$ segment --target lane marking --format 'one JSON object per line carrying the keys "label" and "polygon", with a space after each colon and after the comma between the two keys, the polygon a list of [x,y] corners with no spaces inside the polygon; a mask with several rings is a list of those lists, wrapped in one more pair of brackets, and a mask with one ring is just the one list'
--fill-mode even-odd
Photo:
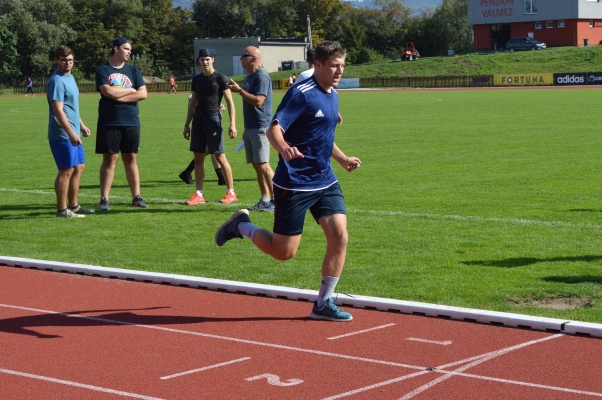
{"label": "lane marking", "polygon": [[453,342],[451,340],[445,341],[437,341],[425,339],[417,338],[406,338],[406,340],[420,342],[424,343],[435,344],[444,346],[451,345]]}
{"label": "lane marking", "polygon": [[183,334],[202,337],[260,346],[304,353],[364,362],[418,370],[424,370],[426,367],[367,358],[307,349],[269,343],[236,338],[198,332],[170,328],[159,326],[145,325],[129,322],[72,314],[65,312],[59,312],[4,304],[0,304],[0,307],[36,312],[42,314],[47,314],[98,321],[117,325],[133,326],[167,332]]}
{"label": "lane marking", "polygon": [[274,374],[268,373],[252,377],[246,378],[245,381],[253,381],[263,379],[267,379],[268,384],[274,386],[284,387],[297,385],[304,382],[303,380],[299,379],[290,379],[283,381],[280,380],[280,377]]}
{"label": "lane marking", "polygon": [[163,400],[163,399],[132,393],[111,389],[79,383],[60,379],[53,378],[16,371],[5,369],[0,369],[0,373],[40,380],[80,388],[87,389],[100,392],[113,394],[126,397],[149,400]]}
{"label": "lane marking", "polygon": [[335,340],[341,338],[355,335],[376,330],[382,329],[396,325],[395,323],[391,323],[389,324],[388,324],[371,328],[358,331],[345,334],[328,338],[326,339],[331,340]]}
{"label": "lane marking", "polygon": [[408,379],[426,374],[432,372],[424,370],[424,371],[417,372],[406,375],[368,386],[360,388],[350,391],[322,399],[323,400],[333,400],[353,395],[377,388],[379,387],[386,386]]}
{"label": "lane marking", "polygon": [[[492,217],[470,216],[420,213],[415,213],[400,211],[368,210],[349,208],[346,211],[361,214],[370,214],[380,216],[396,216],[408,218],[421,218],[443,220],[474,221],[479,222],[492,222],[507,223],[525,225],[537,225],[553,227],[585,228],[602,229],[602,224],[582,223],[578,223],[563,221],[555,221],[535,220],[516,218]],[[39,190],[23,190],[7,188],[0,188],[0,192],[8,192],[56,196],[54,192]],[[151,198],[144,198],[155,203],[176,204],[180,204],[184,203],[185,199]],[[80,193],[79,196],[86,198],[97,198],[99,195],[93,194]],[[131,197],[123,196],[111,196],[112,199],[125,200],[131,200]],[[237,203],[238,206],[247,205],[243,203]]]}
{"label": "lane marking", "polygon": [[244,361],[249,360],[252,358],[250,357],[245,357],[243,358],[242,358],[225,362],[209,366],[191,370],[171,375],[162,377],[159,379],[164,380],[165,380],[186,375],[207,370],[240,362]]}
{"label": "lane marking", "polygon": [[556,334],[543,338],[534,340],[510,347],[489,353],[490,354],[463,366],[451,372],[442,372],[444,375],[430,382],[419,387],[403,396],[398,400],[408,400],[423,392],[448,379],[459,373],[490,360],[513,351],[532,345],[566,336],[563,334]]}

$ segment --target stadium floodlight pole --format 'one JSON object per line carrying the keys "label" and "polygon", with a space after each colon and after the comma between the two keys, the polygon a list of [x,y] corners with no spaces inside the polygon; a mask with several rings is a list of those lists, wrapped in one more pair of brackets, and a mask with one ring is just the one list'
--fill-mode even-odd
{"label": "stadium floodlight pole", "polygon": [[311,28],[311,22],[310,17],[311,16],[307,15],[307,27],[309,43],[309,49],[312,49],[312,45]]}

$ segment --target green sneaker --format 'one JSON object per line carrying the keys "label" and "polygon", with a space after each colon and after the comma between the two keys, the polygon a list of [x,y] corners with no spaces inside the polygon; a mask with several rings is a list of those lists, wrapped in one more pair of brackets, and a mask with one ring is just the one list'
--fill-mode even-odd
{"label": "green sneaker", "polygon": [[315,302],[311,313],[309,318],[320,320],[325,320],[339,322],[347,322],[353,319],[352,315],[339,309],[330,297],[323,306],[319,307],[317,305],[317,301]]}

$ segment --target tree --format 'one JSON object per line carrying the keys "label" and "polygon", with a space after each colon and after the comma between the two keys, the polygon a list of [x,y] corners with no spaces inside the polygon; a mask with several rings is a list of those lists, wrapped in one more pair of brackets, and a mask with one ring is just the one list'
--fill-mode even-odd
{"label": "tree", "polygon": [[438,54],[445,55],[448,49],[453,49],[460,52],[473,50],[472,29],[468,21],[467,0],[444,0],[437,8],[433,17],[436,23],[440,28],[444,36],[444,48]]}
{"label": "tree", "polygon": [[0,17],[0,83],[2,82],[6,83],[13,82],[19,74],[19,68],[18,66],[19,56],[17,52],[17,38],[8,28],[6,18]]}

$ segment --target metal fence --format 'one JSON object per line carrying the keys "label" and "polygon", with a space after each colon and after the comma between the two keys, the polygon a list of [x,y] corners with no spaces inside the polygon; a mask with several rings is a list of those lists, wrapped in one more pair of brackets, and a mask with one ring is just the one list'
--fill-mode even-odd
{"label": "metal fence", "polygon": [[[360,88],[401,88],[405,87],[420,88],[465,87],[480,87],[493,86],[494,82],[493,75],[478,75],[476,76],[445,76],[423,77],[404,77],[382,78],[360,78]],[[27,90],[26,84],[11,85],[0,85],[0,93],[25,94]],[[146,85],[148,92],[169,92],[170,86],[168,82],[162,82],[160,83],[150,83]],[[93,81],[89,83],[78,83],[79,93],[92,93],[96,92],[96,85]],[[191,80],[177,82],[177,91],[188,92],[191,88]],[[34,93],[45,93],[46,89],[46,80],[34,82]],[[274,90],[280,90],[284,89],[281,79],[276,79],[272,81],[272,86]],[[242,80],[236,82],[242,86]]]}
{"label": "metal fence", "polygon": [[475,76],[445,76],[423,77],[406,77],[384,78],[360,78],[360,88],[385,88],[389,87],[394,88],[404,87],[421,88],[462,87],[480,87],[493,86],[493,75],[479,75]]}

